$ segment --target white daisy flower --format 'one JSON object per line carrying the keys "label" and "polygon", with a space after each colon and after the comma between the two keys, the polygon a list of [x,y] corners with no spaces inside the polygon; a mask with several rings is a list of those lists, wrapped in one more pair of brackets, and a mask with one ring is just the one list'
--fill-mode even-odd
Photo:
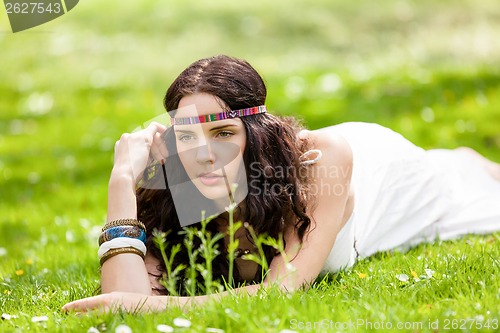
{"label": "white daisy flower", "polygon": [[173,320],[173,324],[178,327],[182,327],[187,328],[191,326],[191,322],[189,320],[182,318],[176,318]]}
{"label": "white daisy flower", "polygon": [[12,316],[8,314],[4,313],[1,315],[1,319],[4,320],[11,320],[12,318]]}
{"label": "white daisy flower", "polygon": [[162,324],[158,325],[156,326],[158,327],[156,327],[159,332],[166,333],[174,332],[174,328],[168,325]]}
{"label": "white daisy flower", "polygon": [[224,333],[224,330],[217,328],[206,328],[206,332],[213,333]]}
{"label": "white daisy flower", "polygon": [[397,279],[403,282],[408,282],[409,278],[408,275],[404,274],[400,274],[396,276]]}
{"label": "white daisy flower", "polygon": [[128,326],[123,324],[118,326],[117,326],[115,330],[115,333],[132,333],[132,329]]}
{"label": "white daisy flower", "polygon": [[48,317],[46,316],[34,316],[36,317],[32,317],[31,321],[34,323],[39,322],[44,322],[48,321]]}

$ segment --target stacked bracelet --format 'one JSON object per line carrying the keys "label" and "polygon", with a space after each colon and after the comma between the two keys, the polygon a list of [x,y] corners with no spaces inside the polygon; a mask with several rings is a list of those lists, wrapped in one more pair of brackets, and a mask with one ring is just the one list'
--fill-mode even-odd
{"label": "stacked bracelet", "polygon": [[124,237],[119,237],[113,239],[109,241],[104,242],[99,248],[98,253],[99,259],[103,256],[109,251],[113,249],[124,248],[132,247],[136,249],[145,255],[147,250],[145,244],[141,240],[132,238]]}
{"label": "stacked bracelet", "polygon": [[118,226],[135,226],[140,228],[146,232],[146,228],[144,224],[140,221],[136,219],[117,219],[119,220],[114,220],[106,223],[102,229],[103,232],[108,229]]}
{"label": "stacked bracelet", "polygon": [[99,245],[100,245],[115,238],[121,237],[125,237],[138,239],[145,243],[146,241],[146,234],[144,230],[136,226],[115,226],[110,228],[103,231],[99,238]]}
{"label": "stacked bracelet", "polygon": [[139,255],[144,259],[146,252],[146,229],[144,224],[140,221],[136,219],[121,219],[107,222],[102,229],[102,233],[99,238],[99,243],[100,247],[98,253],[101,265],[102,266],[105,261],[116,255],[124,253],[130,253]]}
{"label": "stacked bracelet", "polygon": [[106,252],[100,259],[100,264],[102,267],[103,263],[112,257],[119,254],[130,253],[138,255],[144,258],[144,257],[143,253],[135,248],[131,247],[124,247],[120,248],[112,249]]}

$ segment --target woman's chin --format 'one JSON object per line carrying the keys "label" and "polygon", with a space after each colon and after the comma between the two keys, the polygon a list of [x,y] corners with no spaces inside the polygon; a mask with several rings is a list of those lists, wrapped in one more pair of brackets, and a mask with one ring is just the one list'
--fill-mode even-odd
{"label": "woman's chin", "polygon": [[227,199],[229,202],[229,198],[230,196],[228,190],[224,182],[223,184],[206,185],[196,180],[195,185],[202,195],[208,199],[213,200],[218,200]]}

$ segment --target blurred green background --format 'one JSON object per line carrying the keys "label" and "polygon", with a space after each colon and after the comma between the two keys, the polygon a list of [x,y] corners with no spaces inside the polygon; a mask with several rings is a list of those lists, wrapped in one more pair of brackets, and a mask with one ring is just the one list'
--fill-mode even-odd
{"label": "blurred green background", "polygon": [[112,148],[120,135],[163,113],[162,98],[171,81],[194,60],[221,53],[247,59],[264,77],[268,86],[268,106],[274,113],[299,116],[312,129],[351,120],[377,122],[400,132],[424,148],[470,146],[500,162],[500,7],[497,0],[348,1],[344,0],[206,1],[182,0],[102,1],[81,1],[69,14],[36,28],[12,34],[4,8],[0,12],[0,278],[8,278],[21,269],[36,272],[46,269],[64,276],[69,270],[91,270],[97,279],[96,236],[105,218],[107,181],[112,165]]}

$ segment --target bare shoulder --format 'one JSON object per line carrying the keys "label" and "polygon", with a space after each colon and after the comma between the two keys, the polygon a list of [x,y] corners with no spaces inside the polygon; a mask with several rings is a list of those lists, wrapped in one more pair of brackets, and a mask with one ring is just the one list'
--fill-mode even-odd
{"label": "bare shoulder", "polygon": [[[322,153],[321,158],[315,163],[308,166],[308,170],[309,180],[311,187],[310,193],[312,197],[311,204],[313,218],[317,221],[328,224],[333,223],[337,225],[343,225],[346,215],[350,217],[352,198],[354,194],[350,185],[352,176],[353,166],[353,156],[351,148],[346,139],[335,131],[331,127],[318,130],[300,133],[302,138],[306,137],[312,141],[312,148],[319,149]],[[330,218],[334,212],[341,214],[341,218],[337,221]]]}
{"label": "bare shoulder", "polygon": [[350,146],[346,139],[335,131],[333,127],[327,127],[316,130],[304,130],[299,133],[299,138],[307,138],[313,142],[313,148],[321,150],[322,154],[322,158],[319,160],[318,165],[329,166],[336,166],[351,167],[353,160],[352,151]]}

